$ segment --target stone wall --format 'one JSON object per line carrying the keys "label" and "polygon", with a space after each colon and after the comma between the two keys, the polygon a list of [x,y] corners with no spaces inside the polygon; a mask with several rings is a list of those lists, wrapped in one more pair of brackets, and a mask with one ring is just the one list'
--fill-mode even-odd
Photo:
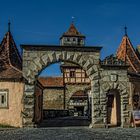
{"label": "stone wall", "polygon": [[[34,84],[36,80],[36,78],[40,73],[43,69],[50,65],[50,64],[62,61],[74,63],[80,66],[84,70],[86,71],[87,75],[91,81],[91,94],[94,95],[92,99],[93,100],[92,108],[92,114],[94,114],[95,110],[93,107],[94,104],[95,106],[97,100],[94,100],[94,97],[97,97],[99,94],[99,69],[99,65],[100,53],[101,47],[84,47],[58,46],[49,46],[27,45],[23,45],[23,75],[27,82],[25,86],[24,93],[24,110],[23,110],[25,115],[23,119],[24,126],[29,127],[33,127],[34,125],[33,117],[34,115],[34,106],[35,102],[34,97]],[[98,118],[94,115],[92,115],[92,125],[96,122]]]}
{"label": "stone wall", "polygon": [[[129,100],[130,100],[130,104],[131,104],[133,109],[136,110],[136,109],[140,109],[140,80],[137,78],[130,77],[132,78],[130,78],[131,84],[130,83],[131,89],[131,94]],[[133,99],[135,95],[138,95],[139,98],[137,102],[135,98],[135,100]]]}
{"label": "stone wall", "polygon": [[121,100],[121,124],[123,127],[131,125],[130,124],[131,106],[129,102],[130,91],[129,80],[127,74],[127,70],[125,69],[120,69],[118,66],[118,69],[112,69],[114,68],[108,69],[101,69],[100,74],[101,78],[100,83],[100,102],[97,104],[99,104],[98,108],[99,107],[101,115],[100,115],[102,122],[106,123],[107,119],[107,95],[108,91],[114,89],[119,91]]}
{"label": "stone wall", "polygon": [[53,87],[55,88],[51,87],[53,88],[48,88],[44,89],[43,94],[43,109],[47,110],[48,109],[55,109],[57,110],[64,109],[64,88],[62,87],[63,88],[59,87]]}

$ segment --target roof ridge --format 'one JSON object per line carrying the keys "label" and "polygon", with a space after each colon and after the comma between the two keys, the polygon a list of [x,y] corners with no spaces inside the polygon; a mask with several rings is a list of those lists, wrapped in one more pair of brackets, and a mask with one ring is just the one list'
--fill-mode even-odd
{"label": "roof ridge", "polygon": [[128,60],[130,63],[132,67],[135,71],[137,73],[138,72],[135,67],[133,63],[131,61],[128,55],[126,55],[128,59]]}
{"label": "roof ridge", "polygon": [[73,23],[71,23],[70,26],[67,31],[63,33],[63,35],[70,36],[81,36],[86,37],[80,33]]}
{"label": "roof ridge", "polygon": [[[20,71],[21,71],[22,67],[22,59],[17,48],[14,40],[12,35],[10,31],[8,31],[4,36],[4,37],[1,42],[1,46],[5,47],[2,49],[5,49],[5,52],[1,52],[6,54],[3,55],[6,55],[7,58],[5,58],[9,60],[8,61],[9,65],[14,67]],[[15,63],[14,58],[17,59]]]}
{"label": "roof ridge", "polygon": [[[22,62],[22,59],[17,48],[14,40],[12,35],[10,31],[9,32],[9,38],[10,36],[12,40],[11,41],[12,41],[14,45],[13,46],[17,55],[19,58],[20,62]],[[9,41],[10,42],[10,38]],[[7,31],[7,33],[8,33],[8,32]]]}
{"label": "roof ridge", "polygon": [[10,63],[10,66],[17,71],[23,74],[22,71],[15,67]]}
{"label": "roof ridge", "polygon": [[136,54],[135,50],[128,36],[127,38],[131,45],[130,47],[131,47],[134,54],[139,62],[140,64],[140,61],[137,55]]}
{"label": "roof ridge", "polygon": [[[132,68],[135,72],[139,72],[140,70],[140,61],[137,55],[136,56],[136,52],[133,46],[129,37],[127,36],[123,36],[122,40],[118,48],[116,54],[118,56],[116,57],[125,61],[126,64],[127,62],[128,60],[128,62]],[[135,63],[136,61],[137,63],[137,64]]]}

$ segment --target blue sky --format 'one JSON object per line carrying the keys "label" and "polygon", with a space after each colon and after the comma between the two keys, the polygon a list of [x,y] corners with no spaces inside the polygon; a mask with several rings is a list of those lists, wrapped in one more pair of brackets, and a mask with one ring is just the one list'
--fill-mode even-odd
{"label": "blue sky", "polygon": [[90,45],[92,46],[96,45],[103,46],[101,53],[101,58],[102,58],[115,52],[119,45],[124,34],[124,26],[126,25],[128,28],[128,34],[134,47],[140,44],[140,4],[139,0],[5,0],[0,0],[0,6],[1,4],[0,13],[0,39],[2,39],[4,35],[7,30],[7,25],[9,18],[11,22],[11,30],[14,37],[16,43],[18,47],[22,44],[59,44],[59,38],[68,28],[72,20],[71,17],[74,16],[75,18],[75,24],[80,32],[86,35],[86,45]]}

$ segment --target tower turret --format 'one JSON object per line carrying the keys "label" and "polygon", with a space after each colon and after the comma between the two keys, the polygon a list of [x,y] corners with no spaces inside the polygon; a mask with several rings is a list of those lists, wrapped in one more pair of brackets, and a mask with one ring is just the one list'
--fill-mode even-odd
{"label": "tower turret", "polygon": [[68,31],[63,34],[60,39],[60,44],[66,46],[84,46],[85,44],[85,36],[80,33],[76,28],[73,23],[72,23],[69,28]]}

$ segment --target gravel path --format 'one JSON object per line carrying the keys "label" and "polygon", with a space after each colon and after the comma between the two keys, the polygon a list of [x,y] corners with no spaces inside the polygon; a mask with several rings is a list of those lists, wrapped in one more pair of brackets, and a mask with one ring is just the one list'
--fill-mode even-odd
{"label": "gravel path", "polygon": [[4,130],[0,130],[0,140],[140,140],[140,128],[134,129],[136,128],[117,128],[101,129],[97,128],[99,129],[84,127],[57,127],[59,128],[54,127],[51,128],[32,128],[28,129],[26,128],[22,129]]}

